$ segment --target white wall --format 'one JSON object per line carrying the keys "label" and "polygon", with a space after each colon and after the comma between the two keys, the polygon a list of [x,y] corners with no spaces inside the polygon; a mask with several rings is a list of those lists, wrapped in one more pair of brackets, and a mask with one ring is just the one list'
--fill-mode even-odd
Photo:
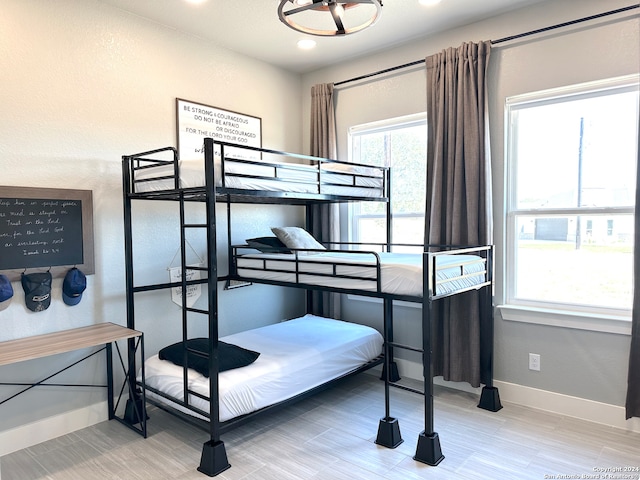
{"label": "white wall", "polygon": [[[15,296],[10,307],[0,313],[0,341],[108,321],[126,325],[124,274],[121,156],[176,143],[175,98],[182,98],[262,118],[263,146],[300,152],[300,77],[92,0],[4,0],[0,22],[0,185],[93,190],[96,274],[88,277],[88,287],[79,306],[67,307],[61,300],[61,279],[54,279],[52,304],[46,312],[33,313],[25,308],[21,284],[14,283]],[[255,286],[221,293],[221,331],[222,335],[303,313],[302,296],[275,287]],[[147,278],[168,282],[167,268],[178,246],[175,207],[155,205],[137,207],[135,253]],[[106,400],[104,389],[39,388],[0,406],[0,432],[49,417]],[[142,320],[135,326],[145,332],[148,355],[179,334],[178,307],[170,302],[168,291],[145,294],[138,308]],[[297,224],[302,218],[298,207],[236,207],[234,241],[268,233],[271,225]],[[1,381],[37,381],[81,355],[77,352],[0,368]],[[67,371],[59,381],[105,381],[103,356]],[[0,386],[0,399],[18,389]],[[226,224],[218,232],[222,244],[226,244]],[[195,248],[203,254],[202,242],[195,241]]]}
{"label": "white wall", "polygon": [[[497,277],[496,304],[500,303],[503,290],[503,248],[504,158],[503,153],[504,103],[507,96],[559,86],[635,73],[640,69],[640,51],[638,10],[494,46],[491,53],[489,90],[494,202],[495,241],[497,249]],[[574,397],[617,407],[624,405],[630,336],[506,321],[496,314],[495,351],[495,377],[498,381]],[[462,42],[497,39],[626,6],[629,2],[622,0],[601,1],[593,0],[555,0],[457,29],[430,36],[394,49],[313,72],[303,77],[303,91],[308,91],[313,83],[338,82],[424,58],[445,48],[459,46]],[[347,130],[349,126],[424,111],[426,107],[426,75],[421,65],[337,87],[336,110],[340,158],[347,157]],[[396,341],[403,343],[419,337],[420,316],[417,309],[396,307]],[[346,318],[380,326],[382,307],[369,302],[349,301],[343,306]],[[541,353],[542,372],[528,371],[528,352]],[[414,355],[397,353],[412,362],[421,361]],[[421,374],[420,368],[406,368],[405,374]],[[303,118],[308,118],[309,105],[305,98]],[[615,415],[623,415],[621,407]]]}

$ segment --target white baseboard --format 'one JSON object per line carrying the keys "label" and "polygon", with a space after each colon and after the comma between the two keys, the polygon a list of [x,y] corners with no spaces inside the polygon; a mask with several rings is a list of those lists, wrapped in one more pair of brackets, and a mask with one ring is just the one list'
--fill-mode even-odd
{"label": "white baseboard", "polygon": [[108,410],[107,401],[99,403],[50,417],[12,429],[0,432],[0,457],[5,455],[40,443],[104,421],[108,419]]}
{"label": "white baseboard", "polygon": [[[608,404],[520,385],[496,380],[493,385],[498,388],[501,402],[508,402],[574,418],[576,418],[633,432],[640,433],[640,418],[625,419],[625,407]],[[396,359],[401,376],[403,375],[409,378],[422,380],[422,365],[417,363],[400,359]],[[435,384],[465,391],[480,394],[482,388],[475,388],[464,382],[453,382],[445,381],[440,376],[433,379]]]}
{"label": "white baseboard", "polygon": [[640,433],[640,418],[632,418],[625,421],[625,407],[613,405],[581,398],[500,381],[494,381],[494,386],[499,389],[501,400],[550,412],[566,416],[580,419],[632,432]]}

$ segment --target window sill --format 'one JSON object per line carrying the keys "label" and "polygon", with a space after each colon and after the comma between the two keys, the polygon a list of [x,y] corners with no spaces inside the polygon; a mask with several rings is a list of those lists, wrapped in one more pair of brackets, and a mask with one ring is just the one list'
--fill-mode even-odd
{"label": "window sill", "polygon": [[630,317],[579,312],[572,312],[526,306],[504,305],[499,305],[497,308],[504,320],[560,327],[627,335],[631,335],[631,322]]}

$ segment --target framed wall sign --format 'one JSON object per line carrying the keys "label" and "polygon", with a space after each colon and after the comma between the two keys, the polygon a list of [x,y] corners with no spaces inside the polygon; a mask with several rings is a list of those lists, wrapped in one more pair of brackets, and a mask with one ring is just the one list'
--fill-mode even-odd
{"label": "framed wall sign", "polygon": [[188,159],[201,158],[203,154],[203,138],[209,137],[219,141],[241,145],[245,145],[258,148],[262,146],[261,137],[261,118],[247,115],[177,98],[176,102],[177,124],[178,153],[180,159]]}
{"label": "framed wall sign", "polygon": [[6,275],[13,281],[19,280],[24,271],[49,269],[53,277],[63,277],[69,268],[76,266],[85,274],[95,274],[92,207],[92,190],[80,190],[0,186],[0,272]]}

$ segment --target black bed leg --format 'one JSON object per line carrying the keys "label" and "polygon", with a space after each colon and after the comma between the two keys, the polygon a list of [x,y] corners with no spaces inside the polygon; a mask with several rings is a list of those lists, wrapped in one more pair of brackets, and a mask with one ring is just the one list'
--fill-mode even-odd
{"label": "black bed leg", "polygon": [[209,441],[203,444],[203,446],[200,465],[197,470],[211,477],[215,476],[231,467],[228,461],[224,444],[222,441],[213,442]]}
{"label": "black bed leg", "polygon": [[436,466],[445,458],[442,453],[438,434],[434,431],[432,434],[428,435],[423,431],[419,436],[415,455],[413,459],[432,466]]}
{"label": "black bed leg", "polygon": [[499,411],[502,407],[498,390],[496,387],[490,386],[484,386],[481,393],[480,401],[477,407],[490,411],[495,412]]}
{"label": "black bed leg", "polygon": [[403,441],[401,437],[398,419],[391,417],[386,417],[380,419],[377,437],[375,443],[388,448],[395,448],[400,445]]}
{"label": "black bed leg", "polygon": [[135,394],[133,399],[129,398],[126,402],[125,410],[123,418],[125,422],[131,425],[143,424],[143,420],[148,420],[148,416],[146,413],[146,409],[143,402],[140,390],[136,390]]}
{"label": "black bed leg", "polygon": [[[395,383],[401,380],[397,364],[395,361],[390,362],[390,367],[389,382]],[[386,378],[386,361],[383,365],[382,373],[380,379],[384,381]]]}

